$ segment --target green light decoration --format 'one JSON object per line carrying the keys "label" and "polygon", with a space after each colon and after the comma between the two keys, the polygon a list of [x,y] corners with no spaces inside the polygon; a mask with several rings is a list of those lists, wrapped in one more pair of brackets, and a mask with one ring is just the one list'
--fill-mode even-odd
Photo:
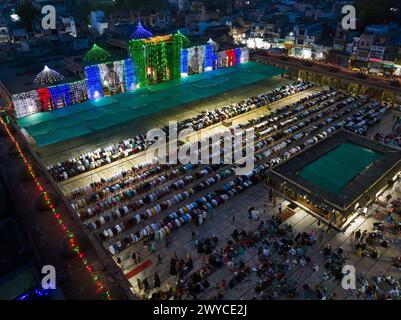
{"label": "green light decoration", "polygon": [[95,44],[94,44],[90,50],[86,53],[83,59],[84,61],[89,62],[94,62],[105,61],[111,57],[111,55],[109,52]]}
{"label": "green light decoration", "polygon": [[136,80],[140,87],[142,86],[168,80],[177,79],[181,78],[181,52],[183,45],[189,43],[189,41],[184,35],[179,32],[175,33],[176,34],[142,39],[132,39],[129,43],[129,50],[134,67]]}
{"label": "green light decoration", "polygon": [[182,45],[185,46],[189,44],[190,44],[190,40],[178,30],[177,31],[175,35],[177,36],[178,39],[178,37],[181,38],[182,42]]}
{"label": "green light decoration", "polygon": [[181,51],[183,47],[183,42],[185,41],[185,37],[180,33],[177,33],[172,36],[172,45],[171,52],[169,57],[170,67],[170,79],[179,79],[181,76]]}
{"label": "green light decoration", "polygon": [[146,54],[146,48],[145,44],[143,40],[132,40],[129,42],[129,46],[131,58],[133,62],[135,77],[137,79],[137,83],[140,87],[141,86],[147,85],[146,60],[145,56]]}

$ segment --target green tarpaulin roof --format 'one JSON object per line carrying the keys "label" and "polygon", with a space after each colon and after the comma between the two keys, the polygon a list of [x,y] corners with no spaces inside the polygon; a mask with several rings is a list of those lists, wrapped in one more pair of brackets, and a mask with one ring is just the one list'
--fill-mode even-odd
{"label": "green tarpaulin roof", "polygon": [[231,67],[208,72],[137,89],[132,91],[88,101],[49,112],[39,113],[18,119],[18,124],[26,130],[39,147],[49,145],[96,132],[97,131],[131,121],[142,116],[148,116],[169,109],[182,106],[200,99],[206,98],[285,73],[287,70],[268,65],[253,62],[249,62]]}

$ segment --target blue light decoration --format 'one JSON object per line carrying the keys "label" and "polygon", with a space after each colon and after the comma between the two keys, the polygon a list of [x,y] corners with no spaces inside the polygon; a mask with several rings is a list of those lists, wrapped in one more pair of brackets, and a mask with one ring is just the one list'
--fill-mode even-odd
{"label": "blue light decoration", "polygon": [[129,91],[134,89],[135,87],[136,82],[134,69],[133,64],[131,58],[124,60],[125,76],[126,86],[126,90]]}
{"label": "blue light decoration", "polygon": [[214,57],[213,56],[214,53],[213,46],[212,44],[209,44],[205,46],[205,54],[204,65],[204,69],[205,71],[209,71],[213,70],[214,61],[213,60]]}
{"label": "blue light decoration", "polygon": [[54,290],[46,289],[34,289],[34,290],[27,293],[23,294],[16,298],[16,300],[38,300],[46,297],[50,295]]}
{"label": "blue light decoration", "polygon": [[188,50],[186,49],[182,49],[181,52],[181,77],[185,77],[188,76]]}
{"label": "blue light decoration", "polygon": [[66,106],[72,104],[71,99],[70,92],[70,88],[69,84],[63,84],[55,86],[49,87],[49,89],[51,96],[53,104],[53,108],[56,109],[58,108],[58,103],[61,98],[62,101],[64,106]]}
{"label": "blue light decoration", "polygon": [[103,90],[101,78],[100,69],[98,65],[92,65],[94,66],[89,66],[85,67],[85,71],[87,80],[88,98],[92,100],[93,99],[97,99],[103,96]]}
{"label": "blue light decoration", "polygon": [[235,51],[235,64],[240,64],[241,62],[241,48],[236,48]]}
{"label": "blue light decoration", "polygon": [[142,26],[141,22],[138,22],[138,24],[136,30],[132,33],[130,38],[133,39],[142,39],[149,38],[153,37],[153,35],[150,31],[146,29]]}

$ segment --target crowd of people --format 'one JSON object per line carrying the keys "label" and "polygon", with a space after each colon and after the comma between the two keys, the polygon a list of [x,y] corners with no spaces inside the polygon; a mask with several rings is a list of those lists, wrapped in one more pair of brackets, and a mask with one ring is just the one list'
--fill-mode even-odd
{"label": "crowd of people", "polygon": [[[189,213],[191,206],[186,206],[181,209],[181,214],[187,213],[187,215],[183,215],[177,222],[177,218],[174,219],[174,224],[170,221],[164,221],[162,229],[156,223],[148,226],[141,230],[126,236],[122,240],[124,241],[119,240],[109,246],[110,253],[117,254],[123,248],[151,234],[155,234],[156,241],[160,240],[167,234],[184,223],[194,220]],[[361,107],[365,100],[355,102],[355,98],[347,98],[342,95],[342,101],[334,100],[330,102],[335,106],[329,108],[330,112],[326,112],[315,117],[312,112],[312,118],[317,121],[333,113],[333,116],[325,119],[322,125],[316,126],[309,126],[305,133],[295,131],[294,136],[297,134],[308,135],[312,132],[330,124],[341,117]],[[143,221],[147,218],[162,211],[160,204],[140,214],[137,213],[135,217],[129,218],[122,224],[116,225],[103,231],[100,236],[103,240],[113,237],[121,233],[128,228]],[[113,212],[106,218],[102,216],[95,222],[91,222],[91,226],[94,230],[107,222],[106,219],[110,221],[123,216],[137,209],[137,206],[132,206],[132,201],[130,206],[128,205],[121,207]],[[280,147],[270,148],[262,153],[255,155],[255,162],[260,161],[272,155],[273,152],[277,153],[288,144],[292,143],[296,140],[290,138],[282,142]],[[309,145],[317,142],[324,138],[328,133],[311,138],[305,141],[304,145],[296,146],[291,150],[300,151]],[[380,107],[373,104],[358,112],[359,117],[364,116],[368,118],[372,113],[375,114],[376,110]],[[203,212],[199,215],[199,211],[195,220],[203,224],[203,220],[207,213]],[[351,117],[348,122],[337,124],[330,129],[333,131],[338,130],[341,126],[350,122],[354,119]],[[277,162],[281,161],[280,157],[275,157],[269,164],[275,164],[275,158]],[[214,206],[223,200],[214,199]],[[144,200],[138,200],[139,204],[145,205]],[[301,118],[299,122],[305,122],[305,118]],[[223,196],[222,199],[227,201],[227,196]],[[283,155],[283,158],[288,157],[288,153]],[[340,110],[338,115],[333,112]],[[212,203],[208,206],[213,208]],[[164,205],[165,209],[170,206]],[[333,100],[334,95],[330,94]],[[96,213],[96,209],[91,211]],[[181,197],[185,199],[188,197]]]}
{"label": "crowd of people", "polygon": [[[234,166],[218,165],[161,165],[156,162],[143,163],[109,178],[103,178],[69,194],[74,209],[89,228],[94,230],[111,254],[120,262],[130,256],[128,248],[142,240],[145,247],[155,251],[157,241],[169,238],[169,234],[187,224],[198,226],[211,219],[213,211],[231,198],[263,180],[269,168],[293,156],[342,128],[364,135],[367,129],[379,121],[388,108],[361,97],[353,97],[343,92],[330,90],[321,90],[294,103],[277,108],[268,115],[263,115],[240,124],[236,127],[245,130],[254,127],[256,135],[254,160],[256,167],[244,176],[234,176]],[[225,251],[216,251],[209,243],[200,245],[201,253],[212,256],[191,282],[190,286],[181,279],[192,269],[190,262],[181,259],[171,262],[171,271],[179,275],[180,281],[177,292],[189,292],[194,298],[206,287],[203,283],[209,273],[225,264],[233,270],[233,276],[222,284],[221,288],[231,288],[240,283],[251,273],[251,269],[242,262],[237,260],[237,252],[252,246],[259,246],[261,268],[258,272],[262,282],[256,298],[274,297],[284,290],[294,295],[296,286],[285,282],[285,270],[292,264],[284,261],[274,265],[268,263],[271,254],[289,255],[300,265],[309,264],[305,249],[315,240],[315,234],[302,234],[291,239],[291,232],[273,220],[261,226],[256,235],[239,232],[233,235],[233,243],[229,244],[236,253],[232,255]],[[310,88],[313,84],[299,82],[244,101],[179,122],[179,128],[192,128],[196,130],[228,118],[258,108],[287,96]],[[65,180],[64,172],[70,177],[76,173],[75,162],[68,160],[72,167],[63,163],[50,169],[56,180]],[[267,231],[276,232],[270,242],[262,240]],[[224,137],[216,142],[209,142],[208,148],[217,143],[224,149]],[[265,284],[272,282],[274,290],[263,290]],[[287,240],[291,242],[286,253],[281,247],[287,248]],[[120,156],[125,149],[119,145]],[[135,138],[134,143],[141,141]],[[94,169],[89,166],[86,170]]]}
{"label": "crowd of people", "polygon": [[[92,170],[147,149],[151,141],[146,141],[145,135],[137,135],[137,136],[100,148],[60,162],[56,164],[48,166],[48,170],[52,176],[57,181],[62,181],[88,171]],[[211,111],[205,111],[200,114],[178,122],[178,131],[187,128],[191,128],[196,131],[211,125],[244,113],[267,105],[268,104],[286,97],[293,94],[304,91],[312,87],[313,83],[299,81],[289,85],[278,88],[252,98],[246,99],[238,103],[234,103]],[[168,132],[167,126],[164,130]]]}

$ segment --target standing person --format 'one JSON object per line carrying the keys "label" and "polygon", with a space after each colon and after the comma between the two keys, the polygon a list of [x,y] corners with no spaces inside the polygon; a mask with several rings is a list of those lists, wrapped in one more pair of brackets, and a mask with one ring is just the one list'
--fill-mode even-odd
{"label": "standing person", "polygon": [[281,202],[278,206],[279,215],[281,215],[282,211],[282,206]]}
{"label": "standing person", "polygon": [[320,229],[319,232],[318,239],[320,243],[321,241],[322,243],[323,239],[325,233],[323,229]]}
{"label": "standing person", "polygon": [[139,279],[141,278],[137,278],[137,284],[140,291],[144,290],[143,289],[143,284],[141,280]]}
{"label": "standing person", "polygon": [[232,222],[234,225],[235,221],[235,214],[233,214],[232,218]]}
{"label": "standing person", "polygon": [[162,263],[162,259],[159,253],[157,256],[157,265],[161,265]]}
{"label": "standing person", "polygon": [[149,284],[146,276],[143,280],[143,287],[145,292],[149,290]]}
{"label": "standing person", "polygon": [[134,264],[137,264],[138,263],[137,256],[135,252],[132,253],[132,258],[134,262]]}
{"label": "standing person", "polygon": [[192,270],[193,268],[193,262],[191,252],[188,252],[187,257],[187,264],[188,270]]}
{"label": "standing person", "polygon": [[367,236],[368,230],[364,230],[362,233],[360,241],[362,242],[365,238]]}
{"label": "standing person", "polygon": [[359,242],[361,235],[361,231],[359,228],[355,233],[355,239],[358,243]]}
{"label": "standing person", "polygon": [[175,260],[173,256],[170,261],[170,273],[171,275],[175,275],[177,274],[176,265],[176,258]]}
{"label": "standing person", "polygon": [[192,232],[192,240],[194,240],[196,236],[196,233],[194,229]]}
{"label": "standing person", "polygon": [[154,287],[158,288],[159,286],[160,288],[161,283],[160,279],[157,273],[155,273],[154,276]]}
{"label": "standing person", "polygon": [[142,262],[141,261],[140,253],[138,252],[137,251],[136,255],[138,263]]}

